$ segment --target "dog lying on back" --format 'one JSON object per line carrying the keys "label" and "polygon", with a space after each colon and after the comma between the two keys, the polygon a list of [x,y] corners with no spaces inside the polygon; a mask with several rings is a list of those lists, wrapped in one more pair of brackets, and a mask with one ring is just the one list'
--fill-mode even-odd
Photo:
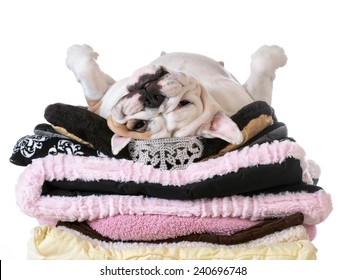
{"label": "dog lying on back", "polygon": [[262,46],[252,55],[251,70],[250,76],[243,86],[225,68],[223,63],[201,55],[189,53],[164,53],[154,61],[134,72],[132,76],[115,82],[113,78],[101,71],[96,61],[98,55],[89,45],[74,45],[67,50],[66,65],[75,75],[82,87],[90,110],[107,119],[108,126],[114,133],[112,141],[113,153],[116,154],[128,144],[131,139],[153,139],[169,137],[201,136],[208,138],[218,137],[230,143],[239,144],[242,140],[242,135],[238,127],[229,117],[235,113],[244,106],[254,101],[261,100],[271,104],[272,89],[276,69],[285,65],[287,60],[284,50],[277,46]]}

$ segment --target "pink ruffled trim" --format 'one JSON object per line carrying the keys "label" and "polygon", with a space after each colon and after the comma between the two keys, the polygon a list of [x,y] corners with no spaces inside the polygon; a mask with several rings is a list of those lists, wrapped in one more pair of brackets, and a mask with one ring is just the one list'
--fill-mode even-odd
{"label": "pink ruffled trim", "polygon": [[114,195],[75,197],[41,197],[40,192],[32,188],[26,188],[28,191],[21,191],[17,192],[17,201],[22,211],[28,215],[38,218],[42,218],[50,220],[81,221],[87,220],[90,221],[120,214],[148,214],[175,215],[185,217],[237,217],[243,219],[259,220],[272,217],[280,217],[299,212],[304,214],[306,224],[317,224],[325,220],[332,210],[332,203],[330,195],[323,190],[313,193],[285,193],[277,195],[259,195],[251,197],[235,196],[221,198],[190,200],[185,201],[143,197],[144,196],[128,196]]}

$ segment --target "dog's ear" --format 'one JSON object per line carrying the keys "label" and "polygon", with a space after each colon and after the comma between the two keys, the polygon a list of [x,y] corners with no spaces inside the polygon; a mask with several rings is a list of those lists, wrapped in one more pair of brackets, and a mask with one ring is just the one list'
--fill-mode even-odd
{"label": "dog's ear", "polygon": [[201,135],[202,136],[206,138],[219,138],[233,144],[239,144],[243,141],[243,137],[241,131],[233,120],[227,116],[222,112],[218,112],[214,117],[210,124],[206,127],[202,128]]}
{"label": "dog's ear", "polygon": [[112,153],[115,155],[117,155],[120,151],[126,147],[131,140],[131,138],[124,137],[114,134],[112,138],[111,139],[111,143]]}

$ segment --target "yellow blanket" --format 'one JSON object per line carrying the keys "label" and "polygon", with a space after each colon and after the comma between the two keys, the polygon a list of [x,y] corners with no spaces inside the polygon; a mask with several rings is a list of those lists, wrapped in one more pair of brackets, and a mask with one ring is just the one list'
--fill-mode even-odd
{"label": "yellow blanket", "polygon": [[32,237],[29,243],[28,259],[76,259],[81,260],[85,259],[90,260],[141,260],[145,259],[156,260],[203,260],[208,259],[247,260],[301,260],[316,259],[316,254],[317,250],[309,240],[303,239],[296,241],[289,241],[276,243],[271,245],[251,247],[236,247],[230,248],[226,246],[213,246],[205,244],[195,244],[182,242],[173,244],[164,244],[164,246],[144,246],[139,243],[127,243],[117,246],[106,246],[106,242],[95,244],[90,240],[70,231],[46,225],[34,228],[32,232]]}

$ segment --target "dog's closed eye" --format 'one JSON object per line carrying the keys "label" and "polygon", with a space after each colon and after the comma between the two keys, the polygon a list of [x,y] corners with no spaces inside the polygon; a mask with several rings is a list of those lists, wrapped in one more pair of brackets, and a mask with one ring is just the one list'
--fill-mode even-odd
{"label": "dog's closed eye", "polygon": [[192,104],[187,100],[182,100],[179,102],[179,106],[182,107],[184,107],[190,104]]}
{"label": "dog's closed eye", "polygon": [[144,120],[129,120],[126,125],[128,129],[128,130],[132,131],[141,132],[145,132],[148,125],[148,121]]}

